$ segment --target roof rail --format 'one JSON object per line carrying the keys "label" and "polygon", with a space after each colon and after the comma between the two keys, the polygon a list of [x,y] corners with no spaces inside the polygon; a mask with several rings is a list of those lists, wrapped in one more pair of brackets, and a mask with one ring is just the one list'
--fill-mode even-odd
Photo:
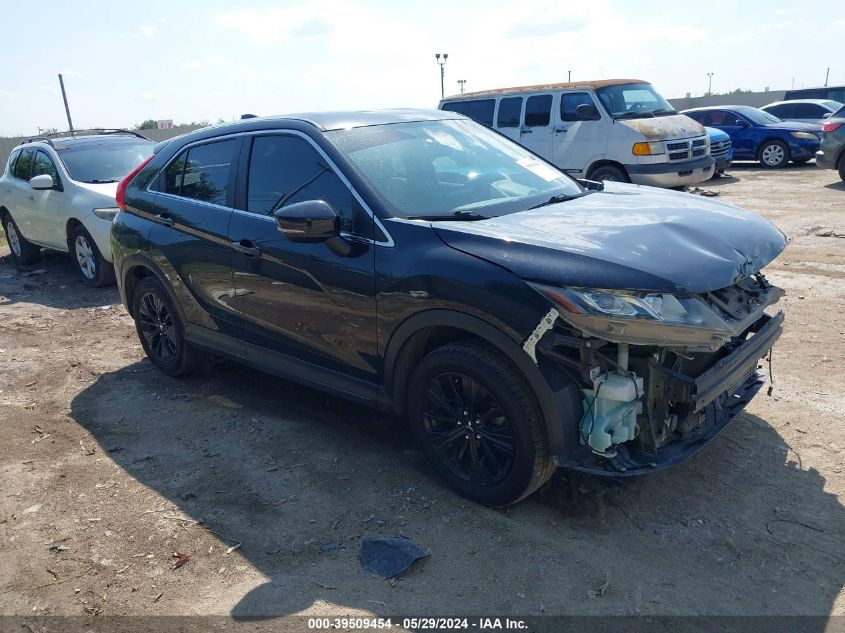
{"label": "roof rail", "polygon": [[21,144],[38,141],[44,141],[51,145],[53,140],[64,138],[74,138],[78,135],[101,135],[124,134],[129,135],[146,140],[152,140],[136,131],[116,128],[92,128],[87,129],[41,134],[31,137],[22,141]]}

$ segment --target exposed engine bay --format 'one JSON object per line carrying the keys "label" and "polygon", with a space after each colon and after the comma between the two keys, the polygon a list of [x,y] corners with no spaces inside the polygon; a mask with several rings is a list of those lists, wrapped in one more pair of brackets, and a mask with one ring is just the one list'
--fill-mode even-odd
{"label": "exposed engine bay", "polygon": [[[769,284],[760,272],[727,288],[678,299],[688,314],[694,311],[702,326],[697,333],[679,331],[677,338],[687,344],[673,344],[669,339],[676,329],[692,330],[693,325],[672,326],[634,316],[631,309],[622,318],[599,316],[575,303],[586,293],[586,302],[595,301],[596,292],[564,294],[557,303],[564,308],[552,324],[543,325],[539,341],[527,340],[540,365],[550,362],[577,382],[581,392],[581,416],[574,428],[580,447],[566,458],[566,465],[587,470],[611,470],[623,474],[635,474],[680,461],[720,431],[758,391],[765,378],[758,372],[760,360],[771,356],[771,349],[782,330],[783,313],[769,315],[764,311],[783,297],[784,291]],[[658,301],[651,296],[621,297],[626,304],[652,306]],[[660,298],[661,316],[675,309],[673,294]]]}

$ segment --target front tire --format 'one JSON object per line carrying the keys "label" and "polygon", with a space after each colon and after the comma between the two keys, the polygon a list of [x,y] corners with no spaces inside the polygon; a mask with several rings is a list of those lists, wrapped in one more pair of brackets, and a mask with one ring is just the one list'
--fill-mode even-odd
{"label": "front tire", "polygon": [[40,247],[29,242],[24,238],[10,214],[5,214],[3,218],[3,227],[10,250],[13,263],[17,266],[22,266],[32,264],[36,262],[40,259]]}
{"label": "front tire", "polygon": [[789,148],[785,143],[776,140],[767,142],[759,149],[759,162],[764,168],[771,169],[777,169],[785,167],[789,163],[790,157],[790,152]]}
{"label": "front tire", "polygon": [[845,154],[839,158],[838,172],[840,177],[843,182],[845,182]]}
{"label": "front tire", "polygon": [[159,280],[152,275],[141,280],[136,287],[133,297],[133,311],[138,337],[147,356],[154,365],[170,376],[186,375],[195,369],[200,359],[200,353],[188,344],[184,336],[184,328],[175,306]]}
{"label": "front tire", "polygon": [[459,494],[485,505],[498,506],[513,504],[534,492],[548,480],[556,468],[550,456],[539,405],[525,380],[509,360],[496,350],[484,344],[470,341],[450,344],[430,352],[417,366],[411,378],[408,396],[409,421],[417,442],[439,476]]}
{"label": "front tire", "polygon": [[608,181],[623,182],[630,182],[629,178],[623,169],[614,165],[603,165],[591,171],[589,178],[591,180],[602,182]]}
{"label": "front tire", "polygon": [[97,287],[115,284],[115,274],[113,264],[105,260],[95,242],[83,225],[77,225],[71,232],[69,239],[69,244],[71,255],[76,265],[82,281],[89,286]]}

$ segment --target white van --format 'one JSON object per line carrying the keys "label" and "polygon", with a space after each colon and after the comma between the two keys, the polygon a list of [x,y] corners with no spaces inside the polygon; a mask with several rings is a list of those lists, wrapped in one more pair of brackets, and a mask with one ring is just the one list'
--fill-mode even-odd
{"label": "white van", "polygon": [[690,118],[680,114],[647,82],[633,79],[613,79],[518,87],[470,93],[444,98],[439,105],[439,109],[461,113],[504,134],[572,175],[600,181],[612,180],[664,187],[684,187],[712,178],[715,162],[710,155],[709,138],[703,126]]}

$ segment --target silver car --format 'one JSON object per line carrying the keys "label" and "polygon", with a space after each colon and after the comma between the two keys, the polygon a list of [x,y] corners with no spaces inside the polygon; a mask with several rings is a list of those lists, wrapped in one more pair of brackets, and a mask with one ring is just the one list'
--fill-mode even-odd
{"label": "silver car", "polygon": [[118,182],[152,154],[154,143],[138,133],[119,130],[91,130],[35,137],[26,141],[12,151],[0,182],[0,217],[15,265],[32,264],[39,259],[41,247],[71,253],[83,281],[90,286],[100,286],[114,283],[110,236],[111,223],[118,210],[115,199]]}
{"label": "silver car", "polygon": [[819,124],[843,106],[839,101],[826,99],[797,99],[791,100],[774,102],[762,107],[761,109],[785,121],[795,121]]}

